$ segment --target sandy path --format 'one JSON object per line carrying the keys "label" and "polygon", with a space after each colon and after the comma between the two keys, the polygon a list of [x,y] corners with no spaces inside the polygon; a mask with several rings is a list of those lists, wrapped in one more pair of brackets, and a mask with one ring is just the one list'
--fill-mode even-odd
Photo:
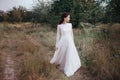
{"label": "sandy path", "polygon": [[17,80],[15,73],[14,64],[14,62],[10,56],[7,56],[6,59],[5,67],[4,72],[4,80]]}

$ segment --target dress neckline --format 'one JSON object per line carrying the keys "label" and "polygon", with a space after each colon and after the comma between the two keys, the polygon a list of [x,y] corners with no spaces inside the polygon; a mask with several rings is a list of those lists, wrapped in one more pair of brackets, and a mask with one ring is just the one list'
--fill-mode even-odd
{"label": "dress neckline", "polygon": [[63,23],[60,25],[65,25],[69,23]]}

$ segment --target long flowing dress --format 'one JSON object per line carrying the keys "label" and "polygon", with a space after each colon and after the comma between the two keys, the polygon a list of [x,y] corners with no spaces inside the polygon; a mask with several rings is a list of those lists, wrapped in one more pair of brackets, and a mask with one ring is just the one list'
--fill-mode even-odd
{"label": "long flowing dress", "polygon": [[57,25],[57,30],[56,41],[56,45],[54,45],[58,48],[55,52],[53,57],[50,61],[51,64],[56,63],[54,64],[59,64],[60,66],[60,70],[62,70],[65,74],[65,75],[69,77],[73,75],[80,67],[81,66],[81,62],[76,48],[74,42],[73,34],[72,25],[71,23],[67,23],[63,24]]}

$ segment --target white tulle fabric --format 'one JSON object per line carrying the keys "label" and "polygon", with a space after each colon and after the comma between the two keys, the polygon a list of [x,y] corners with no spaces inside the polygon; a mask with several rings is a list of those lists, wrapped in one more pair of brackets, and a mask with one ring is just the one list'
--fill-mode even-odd
{"label": "white tulle fabric", "polygon": [[56,48],[57,46],[58,50],[56,50],[53,57],[50,62],[51,64],[56,63],[54,64],[58,64],[61,66],[59,67],[66,75],[66,76],[70,77],[71,76],[80,68],[81,64],[81,62],[76,48],[74,42],[73,34],[72,25],[71,23],[64,23],[66,24],[61,24],[57,26],[57,30],[56,43]]}

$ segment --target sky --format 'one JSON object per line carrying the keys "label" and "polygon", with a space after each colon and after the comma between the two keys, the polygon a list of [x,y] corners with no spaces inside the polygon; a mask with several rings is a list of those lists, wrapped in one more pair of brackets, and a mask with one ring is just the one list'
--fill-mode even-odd
{"label": "sky", "polygon": [[26,7],[26,9],[31,9],[34,4],[37,0],[0,0],[0,10],[7,11],[11,9],[13,8],[11,7],[17,6],[15,7],[19,7],[19,5],[24,6],[22,7]]}

